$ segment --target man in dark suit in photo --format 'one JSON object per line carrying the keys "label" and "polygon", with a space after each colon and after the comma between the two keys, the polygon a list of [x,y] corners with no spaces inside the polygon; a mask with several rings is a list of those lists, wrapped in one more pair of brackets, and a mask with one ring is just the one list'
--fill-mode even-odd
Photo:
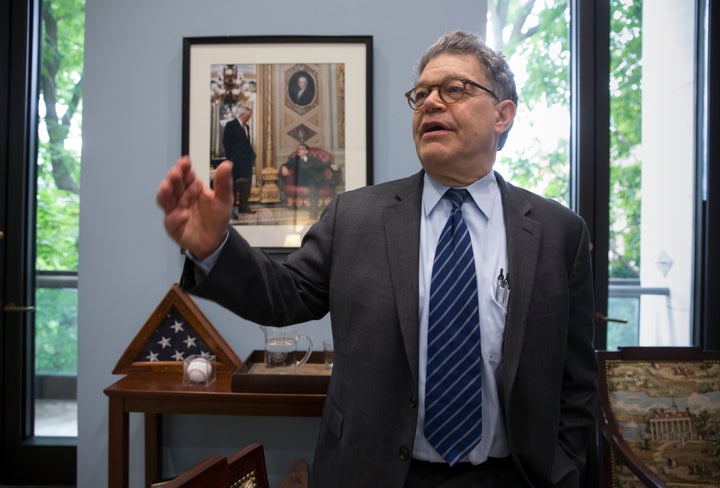
{"label": "man in dark suit in photo", "polygon": [[226,123],[223,133],[223,146],[226,159],[232,161],[233,165],[232,170],[233,186],[237,213],[256,213],[249,205],[248,201],[251,191],[253,168],[255,164],[256,154],[252,146],[250,135],[249,121],[252,115],[252,108],[240,105],[233,107],[233,112],[236,118]]}
{"label": "man in dark suit in photo", "polygon": [[295,185],[306,187],[309,189],[310,213],[313,218],[317,216],[319,204],[319,187],[328,181],[326,174],[327,170],[337,171],[337,166],[331,163],[322,161],[310,154],[308,145],[304,143],[300,143],[297,147],[294,155],[288,158],[288,161],[281,166],[279,173],[282,181],[292,175],[293,183]]}
{"label": "man in dark suit in photo", "polygon": [[191,293],[211,299],[251,321],[265,325],[282,326],[321,318],[330,312],[335,350],[334,362],[313,463],[311,485],[318,488],[519,487],[579,487],[593,437],[596,397],[596,365],[593,347],[594,313],[589,237],[584,221],[568,208],[510,184],[493,170],[497,151],[503,147],[516,115],[517,94],[513,75],[502,55],[491,50],[474,34],[453,31],[440,38],[420,59],[416,84],[406,95],[412,114],[412,133],[422,170],[409,177],[338,194],[307,233],[302,246],[280,263],[247,243],[226,221],[231,209],[230,163],[218,167],[214,192],[194,176],[189,158],[181,158],[158,189],[157,202],[164,211],[166,231],[189,254],[181,283]]}

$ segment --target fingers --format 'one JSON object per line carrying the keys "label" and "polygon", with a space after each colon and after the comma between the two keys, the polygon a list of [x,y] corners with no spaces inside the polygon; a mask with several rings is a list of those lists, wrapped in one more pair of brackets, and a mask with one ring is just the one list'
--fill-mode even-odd
{"label": "fingers", "polygon": [[233,202],[233,191],[232,162],[228,161],[225,161],[218,166],[215,174],[213,186],[216,193],[216,198],[224,202]]}
{"label": "fingers", "polygon": [[186,186],[190,186],[197,178],[196,174],[193,170],[191,161],[188,156],[182,156],[176,164],[177,169],[180,171],[184,182]]}
{"label": "fingers", "polygon": [[184,156],[169,170],[167,176],[159,185],[156,195],[156,202],[165,213],[172,211],[178,204],[186,190],[195,181],[196,177],[191,165],[190,160],[187,156]]}
{"label": "fingers", "polygon": [[188,221],[190,212],[187,209],[182,211],[177,211],[166,213],[164,220],[164,226],[169,236],[179,243],[184,229]]}
{"label": "fingers", "polygon": [[171,186],[166,179],[161,182],[158,188],[156,195],[156,202],[159,207],[166,213],[173,205],[173,199],[172,195]]}

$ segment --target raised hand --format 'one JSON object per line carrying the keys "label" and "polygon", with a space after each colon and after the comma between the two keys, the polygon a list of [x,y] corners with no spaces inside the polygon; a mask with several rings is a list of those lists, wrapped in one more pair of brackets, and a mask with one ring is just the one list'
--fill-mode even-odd
{"label": "raised hand", "polygon": [[198,259],[204,259],[217,249],[224,241],[233,208],[232,162],[226,161],[217,167],[212,190],[199,180],[193,170],[189,157],[183,155],[169,172],[158,188],[156,201],[164,213],[164,226],[170,237],[181,247],[189,251]]}

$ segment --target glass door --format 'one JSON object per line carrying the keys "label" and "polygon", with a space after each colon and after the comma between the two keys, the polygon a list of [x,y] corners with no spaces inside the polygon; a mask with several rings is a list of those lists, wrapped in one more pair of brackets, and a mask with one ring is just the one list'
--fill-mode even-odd
{"label": "glass door", "polygon": [[[77,226],[66,231],[68,221],[77,220],[77,208],[72,206],[73,198],[58,190],[74,172],[72,153],[64,143],[52,148],[51,141],[63,140],[63,124],[72,125],[72,96],[68,99],[63,88],[72,83],[75,73],[56,59],[68,56],[82,64],[82,53],[58,42],[59,54],[40,47],[56,42],[55,34],[74,25],[72,6],[79,0],[65,0],[42,3],[35,0],[11,0],[3,3],[0,12],[0,71],[3,75],[0,84],[0,167],[2,171],[0,209],[0,303],[0,375],[1,424],[2,444],[0,448],[0,485],[73,485],[76,478],[76,421],[75,404],[76,350],[72,346],[75,342],[76,278],[71,264],[77,262]],[[50,124],[54,111],[60,124]],[[49,21],[48,15],[56,17],[60,26]],[[84,2],[79,12],[84,15]],[[79,89],[75,96],[81,99]]]}
{"label": "glass door", "polygon": [[697,74],[696,37],[697,15],[695,2],[680,0],[647,1],[611,0],[610,5],[610,124],[609,153],[610,157],[609,196],[607,349],[613,350],[620,346],[690,345],[692,341],[695,227],[696,121]]}

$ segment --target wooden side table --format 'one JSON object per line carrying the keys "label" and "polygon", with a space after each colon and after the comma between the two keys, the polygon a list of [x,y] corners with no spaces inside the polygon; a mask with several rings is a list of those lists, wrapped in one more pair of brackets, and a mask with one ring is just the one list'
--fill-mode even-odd
{"label": "wooden side table", "polygon": [[129,483],[129,412],[143,413],[145,420],[144,438],[145,448],[145,483],[147,487],[159,479],[161,468],[158,450],[160,440],[161,414],[168,414],[287,416],[310,417],[321,416],[326,395],[315,393],[240,393],[231,391],[232,374],[218,374],[215,382],[207,387],[191,387],[182,385],[182,378],[174,374],[133,374],[124,377],[104,390],[109,399],[108,436],[108,487],[113,488],[127,488]]}

